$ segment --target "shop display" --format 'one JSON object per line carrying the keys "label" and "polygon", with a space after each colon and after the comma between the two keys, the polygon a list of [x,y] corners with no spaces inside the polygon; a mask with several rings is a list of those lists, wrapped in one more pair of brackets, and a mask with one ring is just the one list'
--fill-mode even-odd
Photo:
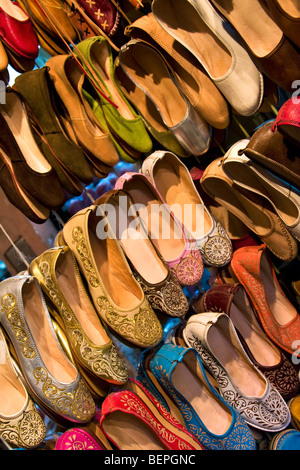
{"label": "shop display", "polygon": [[[0,79],[3,84],[0,97],[0,187],[5,217],[0,222],[0,236],[6,237],[0,252],[2,261],[14,258],[14,273],[1,263],[0,302],[0,450],[71,450],[179,452],[209,450],[299,450],[300,349],[299,288],[300,193],[298,84],[300,76],[299,38],[300,10],[297,0],[93,0],[0,0]],[[20,215],[18,240],[9,231],[10,219]],[[23,239],[23,218],[30,227]]]}

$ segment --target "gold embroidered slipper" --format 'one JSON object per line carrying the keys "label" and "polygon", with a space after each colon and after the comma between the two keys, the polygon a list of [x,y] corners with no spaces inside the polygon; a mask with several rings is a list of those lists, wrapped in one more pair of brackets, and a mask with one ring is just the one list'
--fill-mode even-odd
{"label": "gold embroidered slipper", "polygon": [[107,382],[118,385],[123,384],[127,381],[128,377],[127,369],[114,344],[107,334],[95,310],[82,281],[76,260],[71,250],[66,246],[58,248],[49,249],[32,261],[29,270],[38,280],[43,291],[54,307],[53,313],[57,322],[65,333],[74,359],[94,380],[101,379]]}
{"label": "gold embroidered slipper", "polygon": [[122,341],[128,342],[133,345],[144,348],[153,347],[161,341],[163,334],[161,325],[139,284],[135,279],[123,252],[109,224],[108,220],[100,208],[93,205],[78,212],[66,223],[63,229],[63,237],[66,243],[73,252],[76,258],[85,279],[96,310],[100,317]]}

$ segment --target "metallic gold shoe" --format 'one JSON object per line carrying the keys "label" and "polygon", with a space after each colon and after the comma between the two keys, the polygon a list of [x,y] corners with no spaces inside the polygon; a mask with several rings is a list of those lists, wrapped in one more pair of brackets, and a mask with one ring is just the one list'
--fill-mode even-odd
{"label": "metallic gold shoe", "polygon": [[102,235],[101,227],[109,226],[108,221],[100,207],[90,206],[74,215],[65,225],[63,229],[63,236],[66,243],[73,252],[85,278],[96,310],[100,317],[112,330],[119,337],[132,345],[145,348],[152,347],[161,341],[163,334],[161,325],[138,282],[134,278],[132,272],[123,252],[112,230],[108,227],[108,233]]}
{"label": "metallic gold shoe", "polygon": [[49,249],[32,261],[29,272],[37,278],[44,293],[54,307],[54,317],[66,334],[75,363],[79,362],[80,366],[96,379],[100,379],[116,385],[124,384],[128,378],[127,370],[114,344],[107,334],[90,300],[82,281],[76,260],[71,250],[67,246]]}
{"label": "metallic gold shoe", "polygon": [[10,342],[16,360],[32,396],[41,409],[52,419],[59,424],[66,425],[73,423],[86,423],[91,421],[95,413],[95,403],[84,381],[78,371],[63,352],[54,330],[44,296],[36,278],[28,275],[18,275],[2,281],[0,285],[0,322]]}
{"label": "metallic gold shoe", "polygon": [[24,385],[15,367],[2,329],[0,328],[0,429],[0,437],[6,442],[13,447],[17,446],[21,448],[30,449],[38,447],[44,440],[46,433],[46,428],[43,419],[37,410]]}

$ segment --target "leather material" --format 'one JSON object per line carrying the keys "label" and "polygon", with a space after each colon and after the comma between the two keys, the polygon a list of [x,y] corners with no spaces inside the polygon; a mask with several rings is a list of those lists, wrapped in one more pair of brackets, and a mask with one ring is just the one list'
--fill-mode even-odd
{"label": "leather material", "polygon": [[291,417],[291,421],[293,426],[296,430],[300,431],[300,395],[298,394],[297,396],[291,399],[288,403],[289,409],[290,407]]}
{"label": "leather material", "polygon": [[[256,0],[253,5],[254,11],[258,12],[262,7],[261,14],[263,14],[263,10],[267,11],[267,14],[272,23],[272,29],[277,32],[278,38],[278,42],[274,49],[269,51],[263,56],[258,56],[247,42],[247,37],[243,36],[245,30],[253,30],[253,23],[256,19],[250,18],[246,25],[242,20],[233,19],[230,11],[219,4],[218,0],[212,0],[214,5],[221,13],[232,25],[240,35],[245,48],[249,53],[259,70],[286,91],[290,92],[292,84],[300,75],[300,59],[298,51],[281,32],[276,23],[272,20],[271,15],[265,8],[262,0]],[[259,31],[260,35],[256,33],[258,40],[263,40],[264,31]],[[238,11],[239,6],[238,4],[231,6]],[[266,17],[264,21],[269,21]]]}
{"label": "leather material", "polygon": [[92,1],[82,0],[78,0],[78,3],[84,10],[94,23],[106,34],[112,37],[117,31],[120,20],[120,14],[114,5],[110,1],[106,0],[96,0]]}
{"label": "leather material", "polygon": [[[151,151],[153,145],[140,115],[137,114],[124,95],[116,83],[114,75],[114,61],[111,47],[104,37],[94,37],[79,43],[75,52],[86,71],[91,77],[96,86],[100,88],[99,99],[103,112],[103,121],[107,124],[111,135],[115,140],[123,142],[128,148],[132,148],[137,152],[139,157],[143,153],[147,153]],[[106,96],[113,102],[116,99],[117,110],[102,94]],[[124,161],[126,158],[126,152],[120,155]],[[131,162],[136,160],[127,156],[127,160]]]}
{"label": "leather material", "polygon": [[[128,446],[132,445],[136,448],[142,449],[149,441],[149,431],[151,430],[160,444],[162,450],[183,450],[188,451],[195,450],[195,445],[190,444],[181,432],[181,438],[177,434],[177,428],[172,426],[170,422],[165,420],[163,422],[159,415],[150,409],[141,398],[130,390],[123,390],[109,394],[103,402],[101,407],[100,426],[103,432],[106,434],[107,438],[111,440],[118,450],[128,450]],[[115,412],[123,414],[122,426],[113,433],[107,424]],[[134,423],[138,433],[137,436],[131,426],[131,432],[126,434],[126,422],[123,420]],[[147,434],[143,437],[143,429],[148,428]],[[198,445],[196,450],[202,450]]]}
{"label": "leather material", "polygon": [[64,432],[57,440],[55,446],[55,450],[61,450],[65,451],[69,450],[73,450],[77,451],[82,450],[88,451],[97,450],[105,450],[100,444],[92,435],[87,429],[81,429],[76,427],[71,429]]}
{"label": "leather material", "polygon": [[0,404],[0,437],[13,448],[33,449],[41,445],[46,435],[46,427],[42,418],[27,391],[10,355],[9,348],[2,330],[0,328],[0,344],[1,372],[0,383],[3,394],[6,393],[4,404]]}
{"label": "leather material", "polygon": [[[189,4],[193,11],[190,14],[200,17],[205,23],[210,30],[212,35],[217,38],[231,57],[231,65],[223,75],[216,77],[212,75],[206,63],[197,52],[191,38],[182,39],[178,33],[179,29],[182,28],[189,32],[189,24],[180,23],[176,28],[169,25],[169,20],[170,12],[174,7],[170,2],[170,11],[166,10],[165,2],[158,0],[154,0],[152,7],[154,15],[163,28],[192,53],[196,58],[223,95],[239,115],[250,116],[257,112],[262,103],[264,87],[263,78],[247,52],[239,43],[239,37],[230,25],[222,19],[208,0],[185,0],[184,3]],[[177,11],[178,18],[183,18],[182,11]]]}
{"label": "leather material", "polygon": [[[79,363],[91,376],[95,381],[99,378],[106,382],[118,385],[125,383],[128,378],[128,374],[127,369],[116,348],[112,341],[107,335],[97,315],[85,289],[81,282],[80,274],[76,260],[72,252],[66,247],[54,248],[47,250],[32,261],[29,268],[29,272],[38,279],[40,285],[44,293],[50,301],[55,307],[56,314],[54,314],[58,322],[64,330],[74,357]],[[69,281],[69,289],[78,290],[73,295],[83,302],[87,302],[87,306],[85,306],[86,316],[98,332],[102,340],[102,344],[97,344],[95,340],[91,340],[84,324],[78,316],[78,311],[76,307],[71,307],[70,303],[66,299],[65,290],[61,288],[59,276],[64,276],[66,281],[67,278],[75,281]],[[65,275],[59,274],[59,269],[67,269],[63,266],[73,266],[73,272],[69,272]],[[78,287],[75,287],[76,279],[78,280]]]}
{"label": "leather material", "polygon": [[[179,184],[184,172],[186,178],[182,185],[186,184],[188,188],[195,196],[195,200],[199,199],[197,203],[203,207],[207,217],[210,221],[210,228],[206,233],[199,227],[199,236],[194,235],[196,243],[200,251],[202,258],[206,265],[217,267],[223,266],[229,263],[232,255],[232,244],[226,231],[219,221],[214,218],[214,216],[209,213],[196,189],[193,179],[188,169],[174,153],[163,151],[156,151],[147,157],[142,164],[142,173],[150,179],[157,191],[161,194],[164,185],[167,186],[167,181],[165,181],[162,187],[158,187],[158,183],[155,176],[155,165],[159,166],[160,161],[171,170],[178,179]],[[181,195],[184,199],[184,190]],[[184,225],[184,220],[179,221]],[[170,206],[173,206],[167,200]],[[188,230],[190,228],[184,227]]]}
{"label": "leather material", "polygon": [[[99,316],[112,331],[128,343],[142,348],[153,347],[161,341],[163,334],[161,324],[149,303],[142,289],[134,278],[131,270],[117,239],[110,228],[105,240],[101,241],[99,248],[106,257],[109,253],[112,257],[107,264],[106,273],[110,272],[110,268],[117,270],[118,276],[114,273],[108,289],[102,279],[96,261],[96,257],[91,244],[91,236],[96,237],[96,227],[97,223],[104,220],[105,224],[110,227],[107,219],[99,206],[94,205],[80,211],[68,220],[63,229],[63,236],[66,243],[73,252],[84,277],[95,308]],[[131,304],[124,308],[120,304],[122,299],[113,300],[114,289],[118,290],[118,286],[123,288],[124,295],[131,296]]]}
{"label": "leather material", "polygon": [[[243,286],[252,302],[252,305],[261,324],[265,332],[274,343],[289,354],[299,356],[296,348],[297,342],[300,336],[300,318],[295,309],[285,296],[277,280],[276,275],[267,251],[265,245],[254,247],[247,247],[236,250],[233,256],[230,267],[235,277]],[[261,265],[263,257],[268,267],[268,271],[265,275],[275,292],[285,303],[285,309],[290,309],[294,314],[293,318],[285,324],[279,324],[276,320],[272,311],[268,303],[266,289],[261,276]]]}
{"label": "leather material", "polygon": [[[38,170],[35,162],[30,166],[22,152],[23,150],[19,145],[14,135],[15,129],[22,129],[22,120],[26,120],[29,130],[34,138],[33,126],[26,108],[26,103],[19,94],[12,90],[7,95],[7,105],[0,105],[0,121],[1,125],[0,148],[10,161],[12,171],[16,179],[25,192],[47,208],[51,208],[56,209],[64,204],[65,196],[62,187],[55,171],[47,164],[50,169],[43,171]],[[18,114],[10,120],[5,118],[6,112],[11,112],[15,102],[21,108],[22,115]],[[41,159],[45,158],[36,145],[36,149],[35,160],[41,155]],[[27,134],[20,132],[23,142],[26,141]],[[29,152],[25,145],[24,151]],[[8,101],[12,97],[12,102]]]}
{"label": "leather material", "polygon": [[280,259],[291,261],[297,256],[298,248],[297,242],[287,229],[273,209],[271,204],[267,204],[267,201],[260,196],[240,188],[226,175],[222,166],[223,160],[233,152],[234,155],[237,150],[244,150],[244,145],[239,141],[230,148],[225,156],[214,160],[205,170],[201,179],[201,187],[213,198],[242,221],[263,243],[265,243],[273,254]]}
{"label": "leather material", "polygon": [[274,132],[278,131],[283,135],[285,139],[300,148],[300,122],[299,101],[299,97],[295,97],[287,100],[280,108],[276,117],[273,125],[272,130]]}
{"label": "leather material", "polygon": [[20,75],[16,78],[14,87],[18,90],[32,110],[37,119],[49,145],[41,139],[39,144],[52,167],[55,169],[64,188],[71,194],[78,195],[82,193],[83,188],[82,184],[79,190],[72,183],[73,179],[87,183],[92,181],[93,175],[90,167],[87,162],[82,148],[77,145],[68,138],[61,125],[57,117],[58,112],[56,108],[56,104],[55,92],[49,76],[48,68],[45,67]]}
{"label": "leather material", "polygon": [[197,112],[211,125],[216,128],[223,129],[229,125],[229,113],[228,106],[226,101],[216,86],[197,64],[196,58],[164,29],[155,18],[152,12],[139,18],[125,29],[125,34],[133,38],[143,40],[157,48],[163,56],[175,75],[179,86]]}
{"label": "leather material", "polygon": [[[239,152],[231,152],[223,161],[223,168],[228,177],[232,179],[236,186],[246,190],[250,193],[257,194],[269,202],[278,216],[296,240],[300,241],[300,192],[291,187],[279,178],[269,172],[262,166],[257,164],[251,160],[245,155]],[[238,148],[245,148],[249,141],[244,140],[236,144]]]}
{"label": "leather material", "polygon": [[2,43],[0,43],[0,72],[2,72],[6,71],[8,64],[8,57],[5,49]]}
{"label": "leather material", "polygon": [[6,163],[0,153],[0,185],[8,201],[13,205],[20,211],[30,220],[35,223],[40,224],[44,223],[50,216],[50,210],[39,204],[34,198],[27,196],[23,190],[14,176],[14,174],[10,172]]}
{"label": "leather material", "polygon": [[84,150],[91,163],[98,171],[108,174],[111,167],[118,163],[119,157],[106,129],[102,129],[93,114],[90,106],[84,98],[83,89],[86,76],[72,55],[58,55],[49,59],[46,64],[48,68],[50,78],[57,93],[66,110],[66,115],[70,128],[70,132],[74,134],[77,142]]}
{"label": "leather material", "polygon": [[[195,285],[201,280],[204,270],[203,260],[199,249],[194,239],[188,238],[185,234],[185,230],[180,222],[174,216],[158,191],[147,176],[139,173],[127,172],[120,177],[119,177],[115,185],[115,189],[122,189],[127,191],[127,182],[134,182],[134,179],[137,179],[145,185],[145,189],[150,190],[158,204],[164,205],[165,209],[167,210],[177,229],[181,234],[185,245],[181,254],[174,259],[166,259],[166,255],[161,252],[160,254],[173,272],[180,284],[184,286]],[[135,204],[139,204],[141,202],[133,198]]]}
{"label": "leather material", "polygon": [[[24,9],[26,10],[34,25],[41,34],[45,41],[51,41],[61,43],[60,38],[54,25],[53,26],[53,21],[60,25],[60,29],[63,37],[68,41],[70,40],[75,41],[77,40],[77,33],[72,24],[64,8],[64,2],[60,0],[44,0],[40,1],[34,0],[19,0]],[[65,50],[65,46],[62,41],[62,48]],[[50,19],[46,16],[50,13]]]}
{"label": "leather material", "polygon": [[300,17],[293,17],[287,13],[277,0],[267,0],[268,9],[269,8],[273,18],[276,23],[284,33],[286,37],[290,39],[299,49],[300,47],[299,31],[300,23]]}
{"label": "leather material", "polygon": [[257,162],[284,180],[300,189],[300,169],[299,148],[286,140],[280,132],[273,127],[275,121],[271,121],[264,124],[255,131],[244,151],[247,157]]}
{"label": "leather material", "polygon": [[285,451],[295,451],[300,450],[300,432],[294,429],[287,429],[277,434],[272,440],[268,449],[278,451],[280,450]]}
{"label": "leather material", "polygon": [[[211,131],[210,127],[191,105],[185,96],[181,92],[171,70],[161,54],[156,49],[146,42],[139,40],[131,39],[129,42],[122,46],[119,55],[119,63],[123,71],[134,85],[144,94],[146,99],[150,100],[157,113],[159,114],[164,125],[173,135],[186,152],[192,155],[201,155],[207,152],[211,143]],[[139,70],[144,68],[144,63],[140,60],[141,55],[149,57],[153,68],[151,73],[152,77],[145,72],[136,72],[132,67],[132,61],[137,62]],[[160,94],[160,88],[159,83],[168,82],[169,100],[156,101]],[[175,99],[177,103],[177,108],[180,112],[178,115],[172,114],[172,103],[174,107]],[[148,82],[140,79],[144,74],[148,76]],[[137,108],[140,106],[136,103]]]}
{"label": "leather material", "polygon": [[[29,59],[36,59],[38,55],[38,40],[29,16],[27,15],[27,19],[23,20],[18,19],[12,16],[2,8],[0,8],[0,37],[4,44],[22,56],[24,56]],[[13,2],[14,8],[18,10],[19,9],[23,11],[20,6]]]}
{"label": "leather material", "polygon": [[[188,301],[174,273],[170,270],[153,244],[148,236],[149,241],[152,246],[152,250],[153,261],[149,260],[149,271],[153,262],[157,265],[163,262],[163,267],[165,270],[165,278],[154,284],[144,278],[142,274],[135,266],[135,259],[130,259],[127,255],[126,248],[123,248],[124,253],[127,258],[135,278],[142,288],[150,304],[153,308],[173,317],[184,317],[188,310]],[[110,190],[94,202],[95,206],[102,205],[105,213],[106,204],[111,205],[119,204],[119,196],[123,198],[128,198],[132,207],[133,202],[129,194],[121,190]],[[146,236],[147,236],[141,228],[140,232]],[[136,232],[134,234],[132,240],[135,239]],[[130,224],[130,218],[126,221]],[[127,233],[130,239],[130,234]],[[131,214],[135,218],[135,215]],[[122,243],[122,240],[118,240]]]}
{"label": "leather material", "polygon": [[255,58],[255,59],[263,73],[270,78],[282,88],[288,92],[291,92],[293,82],[297,81],[300,74],[300,56],[296,49],[291,44],[288,39],[283,36],[282,40],[274,50],[267,56],[261,59]]}
{"label": "leather material", "polygon": [[187,442],[190,446],[196,450],[203,450],[203,447],[197,439],[187,430],[185,426],[178,421],[155,397],[149,389],[148,387],[143,385],[140,381],[135,379],[129,378],[128,382],[122,388],[126,390],[129,390],[136,394],[150,409],[151,411],[162,423],[164,425],[174,432],[178,437]]}

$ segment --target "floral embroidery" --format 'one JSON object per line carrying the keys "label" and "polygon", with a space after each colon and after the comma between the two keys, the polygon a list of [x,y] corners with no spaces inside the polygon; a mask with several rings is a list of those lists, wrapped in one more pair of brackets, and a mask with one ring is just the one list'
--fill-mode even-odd
{"label": "floral embroidery", "polygon": [[20,315],[17,304],[17,301],[14,295],[9,292],[2,297],[1,302],[2,310],[6,315],[7,319],[10,323],[13,331],[23,354],[25,358],[32,359],[35,357],[35,350],[34,346],[30,337],[27,333],[25,324]]}
{"label": "floral embroidery", "polygon": [[189,345],[198,351],[203,362],[219,385],[219,392],[230,406],[239,412],[248,424],[261,429],[270,431],[277,430],[278,426],[288,422],[289,416],[288,408],[279,393],[273,389],[271,385],[264,399],[262,400],[251,399],[240,394],[235,386],[231,382],[229,377],[221,366],[209,353],[198,338],[191,334],[188,338]]}
{"label": "floral embroidery", "polygon": [[162,337],[162,331],[161,324],[147,301],[144,302],[133,315],[129,316],[121,310],[115,308],[111,305],[106,297],[100,296],[97,300],[97,304],[99,308],[99,314],[106,319],[105,320],[118,334],[126,339],[134,341],[138,340],[141,343],[146,346],[150,346],[157,343]]}
{"label": "floral embroidery", "polygon": [[77,252],[80,258],[80,260],[86,273],[87,279],[92,288],[96,288],[100,285],[100,281],[97,274],[96,270],[93,265],[91,255],[86,241],[84,237],[83,230],[79,227],[75,227],[72,232],[73,242],[75,244]]}
{"label": "floral embroidery", "polygon": [[43,421],[40,415],[35,408],[31,400],[29,400],[28,405],[21,415],[10,419],[5,419],[0,417],[0,436],[10,444],[29,449],[33,448],[42,443],[46,434],[46,429]]}
{"label": "floral embroidery", "polygon": [[38,264],[40,274],[43,276],[43,282],[48,294],[60,313],[66,326],[67,334],[71,344],[75,351],[77,356],[81,358],[86,367],[93,373],[103,379],[110,379],[122,383],[126,382],[128,378],[127,368],[118,353],[114,344],[110,342],[109,347],[102,348],[93,346],[86,336],[83,330],[72,311],[63,299],[61,294],[54,281],[51,275],[50,265],[47,261],[43,261]]}

